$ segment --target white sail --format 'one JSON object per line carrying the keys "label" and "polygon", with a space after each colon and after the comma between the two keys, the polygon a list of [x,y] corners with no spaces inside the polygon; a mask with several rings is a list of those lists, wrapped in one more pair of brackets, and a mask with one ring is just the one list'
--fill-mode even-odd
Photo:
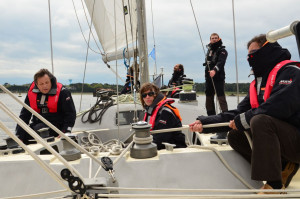
{"label": "white sail", "polygon": [[[133,48],[133,43],[136,47],[137,24],[136,1],[134,0],[123,1],[121,0],[85,0],[86,5],[88,9],[89,13],[92,18],[92,22],[96,31],[104,52],[103,60],[106,62],[113,60],[116,57],[115,53],[117,48],[118,54],[117,59],[123,58],[123,50],[128,47],[132,52]],[[129,57],[132,57],[133,53],[131,52]],[[125,55],[127,58],[127,51]]]}

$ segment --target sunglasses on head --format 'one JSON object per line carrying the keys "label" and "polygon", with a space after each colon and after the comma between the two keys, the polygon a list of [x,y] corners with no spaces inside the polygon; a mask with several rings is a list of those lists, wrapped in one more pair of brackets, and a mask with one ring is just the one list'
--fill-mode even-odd
{"label": "sunglasses on head", "polygon": [[154,93],[155,92],[151,91],[147,93],[143,93],[142,96],[143,98],[147,97],[147,95],[151,97],[152,96],[154,96]]}

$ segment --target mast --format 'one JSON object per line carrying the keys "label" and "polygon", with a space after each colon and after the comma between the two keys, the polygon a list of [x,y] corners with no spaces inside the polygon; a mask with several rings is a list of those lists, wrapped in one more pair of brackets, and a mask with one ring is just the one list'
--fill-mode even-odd
{"label": "mast", "polygon": [[139,65],[140,69],[140,79],[141,85],[144,83],[149,82],[149,77],[148,60],[148,56],[147,37],[146,18],[145,1],[146,0],[136,0],[137,8],[137,19],[138,39],[138,51],[140,63]]}

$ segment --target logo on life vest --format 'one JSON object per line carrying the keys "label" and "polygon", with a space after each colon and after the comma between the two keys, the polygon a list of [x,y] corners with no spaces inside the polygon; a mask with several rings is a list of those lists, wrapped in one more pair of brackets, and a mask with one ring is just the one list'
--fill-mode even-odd
{"label": "logo on life vest", "polygon": [[166,121],[164,120],[159,120],[159,123],[161,123],[165,125],[166,123]]}
{"label": "logo on life vest", "polygon": [[292,79],[288,80],[281,80],[279,83],[279,85],[288,85],[292,83]]}

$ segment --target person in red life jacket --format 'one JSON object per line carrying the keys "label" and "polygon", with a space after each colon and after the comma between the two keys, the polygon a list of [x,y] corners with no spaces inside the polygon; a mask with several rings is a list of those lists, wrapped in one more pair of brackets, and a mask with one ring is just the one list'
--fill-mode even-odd
{"label": "person in red life jacket", "polygon": [[[205,90],[206,100],[205,104],[207,113],[208,116],[216,114],[214,98],[216,92],[217,100],[219,105],[222,112],[228,111],[228,107],[225,95],[225,65],[228,54],[225,48],[223,45],[222,40],[217,33],[212,33],[210,36],[210,42],[207,46],[208,49],[206,54],[205,63],[202,65],[205,66]],[[213,136],[212,135],[210,142],[217,144],[217,140],[221,140],[226,143],[227,132],[220,132]]]}
{"label": "person in red life jacket", "polygon": [[[290,61],[291,55],[288,50],[281,47],[277,42],[273,43],[267,42],[266,35],[262,34],[253,38],[248,43],[248,62],[254,73],[255,81],[251,83],[248,95],[239,103],[236,110],[227,111],[214,116],[199,116],[195,122],[189,125],[191,130],[205,133],[219,131],[229,130],[228,139],[229,145],[251,163],[251,176],[253,180],[266,181],[262,189],[280,189],[288,186],[299,167],[300,157],[300,91],[300,62]],[[222,122],[230,122],[228,127],[210,128],[204,130],[201,125],[205,124],[220,123]],[[244,131],[247,131],[252,139],[252,150],[245,135]]]}
{"label": "person in red life jacket", "polygon": [[[75,123],[76,115],[76,111],[72,97],[70,91],[65,88],[62,84],[57,82],[55,77],[46,69],[40,69],[34,76],[34,81],[31,85],[28,92],[24,102],[41,115],[59,129],[63,132],[70,132]],[[48,126],[23,107],[19,116],[26,124],[30,123],[30,127],[37,131],[40,129]],[[27,141],[33,138],[17,124],[16,131],[16,135],[26,144],[30,143]],[[50,130],[50,136],[57,136],[58,134],[52,130]]]}
{"label": "person in red life jacket", "polygon": [[[171,99],[168,99],[160,92],[158,87],[151,83],[146,83],[141,86],[140,92],[140,98],[142,105],[145,109],[145,114],[144,121],[148,122],[151,126],[150,131],[153,130],[173,128],[182,127],[181,119],[180,115],[179,110],[171,105],[175,101]],[[157,146],[158,150],[166,148],[161,142],[165,142],[176,145],[175,148],[182,148],[186,147],[185,139],[185,135],[180,131],[175,131],[173,132],[161,133],[157,134],[153,134],[153,141]]]}

